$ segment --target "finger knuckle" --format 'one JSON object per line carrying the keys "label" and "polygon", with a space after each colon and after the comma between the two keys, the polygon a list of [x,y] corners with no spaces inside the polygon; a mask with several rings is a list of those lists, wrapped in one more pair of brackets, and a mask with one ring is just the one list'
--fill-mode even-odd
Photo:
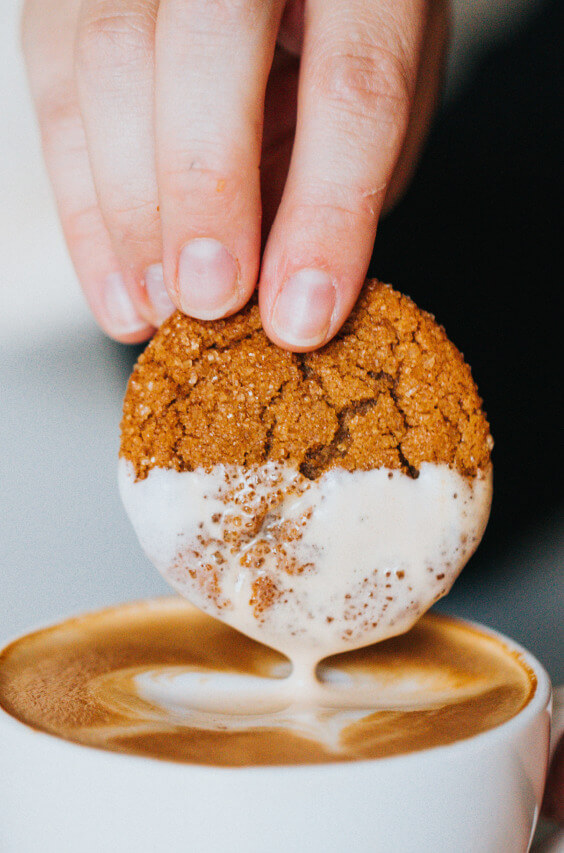
{"label": "finger knuckle", "polygon": [[67,124],[72,121],[78,110],[75,94],[72,86],[69,81],[62,81],[57,83],[53,82],[49,86],[45,88],[38,99],[37,106],[38,116],[41,123],[47,126]]}
{"label": "finger knuckle", "polygon": [[374,217],[374,192],[348,182],[344,183],[329,179],[324,179],[308,186],[302,185],[300,198],[292,208],[292,220],[305,226],[308,221],[314,219],[318,224],[322,222],[345,228],[358,229]]}
{"label": "finger knuckle", "polygon": [[143,200],[137,201],[131,199],[121,203],[117,200],[108,208],[105,217],[113,237],[120,245],[134,250],[141,246],[146,247],[149,242],[158,242],[160,231],[160,217],[157,204],[152,201]]}
{"label": "finger knuckle", "polygon": [[44,88],[36,101],[37,114],[42,136],[43,145],[46,153],[52,153],[61,149],[63,141],[66,156],[70,158],[74,151],[83,151],[85,142],[76,95],[76,91],[70,80],[60,80]]}
{"label": "finger knuckle", "polygon": [[357,43],[352,50],[350,45],[324,54],[319,64],[317,83],[323,97],[334,103],[340,108],[363,116],[396,122],[405,120],[409,111],[412,94],[411,78],[407,71],[405,63],[397,53],[381,46]]}
{"label": "finger knuckle", "polygon": [[85,15],[80,25],[77,46],[76,60],[79,71],[93,76],[95,80],[99,80],[99,75],[108,71],[113,74],[117,70],[136,67],[151,59],[154,51],[154,20],[148,13],[134,10],[117,10],[113,8],[106,11],[102,9]]}
{"label": "finger knuckle", "polygon": [[177,151],[169,155],[161,170],[161,183],[169,197],[183,206],[190,203],[190,199],[197,199],[200,204],[203,197],[211,200],[216,199],[223,204],[233,195],[236,178],[231,166],[233,151],[227,151],[221,146],[206,142],[202,152],[191,150]]}
{"label": "finger knuckle", "polygon": [[96,203],[92,205],[80,208],[75,208],[65,204],[61,210],[61,219],[66,239],[68,244],[71,248],[90,243],[95,245],[94,235],[98,234],[100,230],[100,213]]}
{"label": "finger knuckle", "polygon": [[183,12],[188,22],[199,25],[203,30],[210,29],[214,32],[223,31],[231,31],[234,27],[239,28],[241,24],[256,22],[258,14],[264,13],[265,7],[263,0],[192,0],[188,3],[182,2]]}

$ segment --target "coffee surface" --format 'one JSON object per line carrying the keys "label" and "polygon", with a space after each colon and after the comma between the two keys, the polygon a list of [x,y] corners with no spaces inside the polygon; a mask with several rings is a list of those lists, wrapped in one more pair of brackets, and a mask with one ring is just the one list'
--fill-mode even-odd
{"label": "coffee surface", "polygon": [[497,726],[516,715],[533,696],[537,682],[526,664],[500,641],[454,619],[427,613],[409,633],[323,661],[318,667],[316,683],[304,686],[284,656],[242,635],[176,598],[120,606],[76,618],[17,640],[0,654],[0,705],[13,716],[34,728],[83,744],[109,750],[183,762],[224,766],[275,765],[358,760],[408,753],[461,740]]}

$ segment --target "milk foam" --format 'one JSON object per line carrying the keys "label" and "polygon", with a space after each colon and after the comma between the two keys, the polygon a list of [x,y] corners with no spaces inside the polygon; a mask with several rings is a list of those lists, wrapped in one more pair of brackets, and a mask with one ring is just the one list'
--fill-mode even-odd
{"label": "milk foam", "polygon": [[[101,705],[129,720],[135,719],[134,731],[148,725],[179,726],[211,732],[227,732],[289,730],[315,741],[336,755],[347,752],[341,738],[345,728],[380,711],[422,713],[457,704],[482,695],[505,681],[478,673],[459,681],[447,668],[431,664],[426,667],[404,666],[393,671],[393,679],[385,669],[344,669],[339,666],[323,665],[318,668],[318,679],[296,690],[295,677],[286,666],[272,667],[266,675],[206,669],[201,664],[196,666],[179,665],[150,667],[126,667],[97,677],[89,684],[89,692]],[[111,727],[113,735],[126,734],[132,730],[131,722]]]}
{"label": "milk foam", "polygon": [[490,509],[492,484],[491,470],[470,480],[445,465],[423,463],[418,479],[385,468],[366,471],[331,470],[311,481],[290,467],[273,463],[247,468],[217,465],[210,471],[181,472],[154,467],[143,480],[136,480],[132,464],[120,458],[119,478],[121,497],[145,552],[169,583],[200,609],[290,657],[294,664],[294,684],[301,680],[312,689],[314,664],[329,655],[376,642],[408,630],[437,599],[446,594],[483,535]]}
{"label": "milk foam", "polygon": [[[478,677],[463,686],[454,687],[452,679],[438,671],[411,673],[399,672],[392,683],[375,672],[354,673],[331,667],[320,668],[319,681],[312,682],[309,690],[296,690],[292,676],[279,678],[180,666],[126,669],[95,679],[90,686],[90,693],[110,710],[137,720],[136,727],[146,724],[188,727],[210,732],[272,730],[289,730],[315,741],[336,754],[347,752],[341,738],[346,727],[379,711],[428,711],[478,696],[493,685]],[[122,728],[114,726],[114,734],[130,731],[131,723]]]}
{"label": "milk foam", "polygon": [[34,728],[84,744],[110,750],[198,764],[233,766],[316,763],[384,757],[442,745],[483,732],[510,719],[529,701],[535,690],[534,673],[500,640],[459,621],[427,613],[408,634],[322,661],[307,689],[301,689],[289,661],[268,647],[258,644],[178,598],[141,602],[88,614],[23,637],[11,644],[0,657],[0,707]]}

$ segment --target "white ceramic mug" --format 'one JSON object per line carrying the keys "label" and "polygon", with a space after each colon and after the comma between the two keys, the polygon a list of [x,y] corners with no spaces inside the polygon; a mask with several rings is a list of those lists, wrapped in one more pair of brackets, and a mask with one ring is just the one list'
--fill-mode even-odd
{"label": "white ceramic mug", "polygon": [[33,730],[0,709],[0,850],[4,853],[82,853],[170,851],[193,851],[197,853],[318,853],[376,853],[525,853],[529,848],[543,794],[548,759],[551,688],[547,672],[529,653],[504,636],[475,625],[518,652],[537,676],[536,692],[527,705],[512,719],[479,735],[449,745],[382,759],[320,765],[232,768],[189,765],[103,751],[79,745]]}

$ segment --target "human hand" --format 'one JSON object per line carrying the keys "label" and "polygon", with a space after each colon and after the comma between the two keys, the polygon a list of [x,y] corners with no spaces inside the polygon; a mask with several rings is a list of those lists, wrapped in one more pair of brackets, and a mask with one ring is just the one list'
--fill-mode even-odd
{"label": "human hand", "polygon": [[314,349],[336,334],[354,304],[368,268],[378,220],[407,184],[429,125],[439,89],[447,28],[447,0],[130,0],[26,0],[23,21],[23,44],[47,162],[69,251],[93,313],[108,335],[125,342],[144,341],[176,305],[191,316],[210,320],[234,313],[246,303],[258,283],[261,314],[266,332],[277,344],[296,351]]}

